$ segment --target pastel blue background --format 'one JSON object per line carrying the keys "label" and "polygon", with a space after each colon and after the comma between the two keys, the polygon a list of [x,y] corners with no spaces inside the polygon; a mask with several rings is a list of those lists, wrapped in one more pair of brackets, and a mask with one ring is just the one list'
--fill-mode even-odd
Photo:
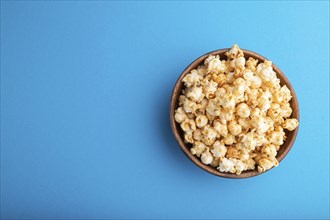
{"label": "pastel blue background", "polygon": [[[228,219],[249,218],[300,218],[329,218],[329,2],[103,2],[45,2],[1,1],[1,218],[224,218]],[[196,58],[209,51],[230,46],[235,43],[264,55],[281,68],[290,80],[298,96],[301,115],[299,133],[293,148],[278,168],[254,178],[238,180],[225,179],[213,176],[196,167],[180,150],[170,130],[168,113],[170,95],[176,79],[186,66]]]}

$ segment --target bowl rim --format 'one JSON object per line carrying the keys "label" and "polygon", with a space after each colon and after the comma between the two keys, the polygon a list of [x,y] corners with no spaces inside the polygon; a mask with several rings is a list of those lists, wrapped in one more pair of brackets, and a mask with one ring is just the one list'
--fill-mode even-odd
{"label": "bowl rim", "polygon": [[[197,166],[207,172],[216,176],[221,177],[234,179],[238,179],[254,177],[267,172],[273,169],[274,167],[264,172],[260,173],[256,169],[249,171],[245,171],[238,175],[234,173],[229,173],[221,172],[210,166],[202,163],[199,158],[192,154],[184,142],[183,139],[177,130],[176,125],[177,122],[175,121],[174,116],[176,106],[178,99],[174,100],[174,97],[178,91],[181,85],[182,78],[189,73],[192,69],[196,68],[210,55],[217,55],[222,54],[231,48],[224,48],[222,49],[215,50],[206,53],[196,59],[185,68],[177,79],[173,88],[170,100],[170,121],[171,129],[181,149],[188,158]],[[281,79],[281,85],[286,85],[291,92],[292,97],[295,101],[295,106],[291,106],[292,109],[296,109],[296,117],[300,122],[299,106],[298,99],[294,90],[290,82],[283,72],[273,63],[272,64],[273,70],[280,75],[284,82],[283,83]],[[292,148],[298,134],[299,126],[295,130],[291,131],[292,133],[292,137],[289,141],[288,145],[281,155],[277,159],[279,163],[283,160]],[[261,55],[255,52],[241,48],[244,54],[244,57],[251,57],[255,58],[259,60],[258,62],[262,62],[268,59]],[[294,113],[292,111],[292,116]],[[181,91],[178,92],[181,94]]]}

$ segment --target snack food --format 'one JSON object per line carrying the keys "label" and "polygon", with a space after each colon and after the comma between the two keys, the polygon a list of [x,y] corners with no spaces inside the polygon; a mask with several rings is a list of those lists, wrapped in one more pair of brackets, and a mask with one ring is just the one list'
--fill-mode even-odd
{"label": "snack food", "polygon": [[227,172],[239,174],[246,170],[258,169],[261,173],[279,164],[275,156],[286,138],[284,128],[292,132],[299,124],[298,120],[290,117],[292,110],[290,106],[291,92],[285,85],[281,87],[280,82],[273,70],[271,61],[265,61],[261,63],[251,57],[246,61],[243,51],[235,44],[231,49],[226,52],[227,60],[222,60],[217,56],[210,55],[204,60],[204,64],[193,70],[183,78],[184,88],[179,98],[179,105],[174,114],[175,121],[179,123],[184,135],[185,142],[191,145],[190,152],[200,158],[203,163],[217,168],[221,172]]}

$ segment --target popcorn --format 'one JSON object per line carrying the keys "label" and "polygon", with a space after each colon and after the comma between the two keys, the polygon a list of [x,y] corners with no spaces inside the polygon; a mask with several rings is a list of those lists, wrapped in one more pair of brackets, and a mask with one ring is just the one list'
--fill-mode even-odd
{"label": "popcorn", "polygon": [[251,70],[255,70],[258,63],[258,60],[251,57],[249,57],[249,58],[246,62],[246,68],[250,69]]}
{"label": "popcorn", "polygon": [[206,107],[206,109],[207,113],[208,113],[213,116],[219,116],[221,112],[219,107],[220,105],[220,99],[216,97],[217,98],[211,99],[210,99]]}
{"label": "popcorn", "polygon": [[185,99],[183,102],[183,108],[186,113],[191,113],[195,112],[195,111],[198,107],[196,103],[192,101],[188,100],[190,99]]}
{"label": "popcorn", "polygon": [[258,171],[260,172],[264,172],[270,169],[274,166],[278,166],[278,160],[277,162],[276,158],[263,158],[258,161]]}
{"label": "popcorn", "polygon": [[264,172],[274,167],[278,166],[277,153],[286,138],[285,130],[292,131],[298,127],[299,123],[297,119],[291,117],[292,109],[289,103],[292,97],[291,92],[286,85],[281,86],[270,61],[261,62],[251,57],[246,60],[243,52],[236,44],[226,52],[227,60],[221,60],[219,56],[210,55],[204,60],[204,64],[193,70],[183,78],[184,88],[179,98],[178,107],[175,111],[174,116],[175,121],[179,123],[183,132],[184,140],[187,144],[191,145],[190,152],[201,160],[205,164],[216,168],[221,172],[235,173],[239,176],[243,171],[256,169],[260,172]]}
{"label": "popcorn", "polygon": [[207,125],[208,121],[208,118],[204,115],[198,115],[195,120],[196,122],[196,126],[200,128],[201,128]]}
{"label": "popcorn", "polygon": [[201,87],[192,87],[187,90],[187,92],[186,96],[191,99],[191,100],[195,102],[199,102],[203,100],[204,96],[205,96]]}
{"label": "popcorn", "polygon": [[225,71],[226,69],[226,65],[224,63],[220,61],[219,56],[215,57],[216,56],[210,56],[205,60],[205,64],[207,67],[207,73],[213,72],[214,73],[221,73]]}
{"label": "popcorn", "polygon": [[241,152],[240,157],[239,155],[239,159],[243,161],[247,161],[250,157],[250,155],[249,154],[245,152]]}
{"label": "popcorn", "polygon": [[187,133],[185,134],[184,135],[184,141],[187,143],[194,143],[194,139],[193,138],[192,133],[188,133],[190,134]]}
{"label": "popcorn", "polygon": [[183,102],[187,99],[185,95],[180,95],[179,98],[179,105],[180,107],[183,106]]}
{"label": "popcorn", "polygon": [[255,77],[252,71],[251,70],[247,70],[242,73],[244,74],[242,74],[244,79],[248,81],[252,81],[254,78]]}
{"label": "popcorn", "polygon": [[214,157],[217,158],[221,158],[225,156],[227,152],[227,150],[226,146],[218,141],[216,141],[213,145],[213,149],[210,151],[212,152]]}
{"label": "popcorn", "polygon": [[231,160],[226,158],[222,158],[220,161],[219,166],[217,169],[221,172],[229,172],[234,173],[235,171],[235,167],[234,169],[235,163]]}
{"label": "popcorn", "polygon": [[207,70],[206,66],[202,65],[200,66],[198,66],[197,70],[197,74],[203,77],[207,74]]}
{"label": "popcorn", "polygon": [[182,80],[182,82],[184,82],[186,87],[190,88],[194,83],[198,82],[204,78],[202,76],[198,74],[197,70],[192,70],[191,73],[186,75]]}
{"label": "popcorn", "polygon": [[211,153],[210,154],[208,147],[207,149],[201,156],[201,161],[205,164],[207,165],[212,163],[213,159],[213,157]]}
{"label": "popcorn", "polygon": [[235,79],[234,74],[236,73],[232,72],[228,72],[227,74],[226,72],[226,78],[227,76],[226,82],[228,83],[232,83]]}
{"label": "popcorn", "polygon": [[237,44],[233,45],[231,49],[224,54],[230,59],[233,59],[237,57],[243,56],[243,51],[239,48]]}
{"label": "popcorn", "polygon": [[220,158],[213,158],[213,160],[210,165],[213,167],[215,167],[215,168],[219,166],[220,160]]}
{"label": "popcorn", "polygon": [[249,159],[245,161],[246,169],[247,170],[254,170],[255,169],[255,165],[256,163],[254,159],[253,158],[249,158]]}
{"label": "popcorn", "polygon": [[185,119],[181,124],[181,128],[185,133],[192,134],[193,131],[196,130],[196,125],[194,120],[190,119]]}
{"label": "popcorn", "polygon": [[227,77],[225,77],[227,76],[223,73],[219,74],[213,74],[212,77],[213,81],[217,83],[219,87],[220,86],[221,86],[225,84],[226,82]]}
{"label": "popcorn", "polygon": [[290,101],[292,97],[291,95],[291,91],[288,89],[286,85],[284,85],[280,90],[280,91],[283,95],[283,101],[286,103]]}
{"label": "popcorn", "polygon": [[217,117],[213,115],[212,115],[207,112],[206,111],[206,115],[208,118],[210,123],[214,122],[212,121]]}
{"label": "popcorn", "polygon": [[289,103],[285,103],[284,105],[280,105],[282,106],[280,107],[282,111],[282,117],[287,118],[291,116],[292,112],[292,108],[291,108]]}
{"label": "popcorn", "polygon": [[202,141],[207,145],[212,145],[216,139],[217,135],[217,133],[213,128],[209,127],[205,127],[203,131],[202,132],[203,136],[202,137]]}
{"label": "popcorn", "polygon": [[269,100],[264,97],[259,97],[257,101],[258,101],[258,106],[261,110],[262,111],[266,112],[270,107],[271,102]]}
{"label": "popcorn", "polygon": [[242,78],[237,78],[233,83],[234,87],[233,92],[236,97],[236,100],[239,100],[243,98],[244,96],[245,91],[247,88],[247,86],[245,80]]}
{"label": "popcorn", "polygon": [[193,139],[197,141],[201,141],[202,137],[202,131],[200,129],[196,129],[193,133]]}
{"label": "popcorn", "polygon": [[280,119],[282,110],[281,109],[279,104],[277,103],[272,103],[268,112],[267,112],[270,117],[275,121],[278,121]]}
{"label": "popcorn", "polygon": [[251,125],[256,129],[258,134],[264,134],[270,127],[270,126],[267,122],[264,117],[259,117],[253,120],[251,120]]}
{"label": "popcorn", "polygon": [[227,136],[223,138],[224,141],[226,145],[231,145],[236,142],[235,138],[232,134],[228,134]]}
{"label": "popcorn", "polygon": [[235,97],[234,95],[229,93],[229,95],[227,92],[227,95],[226,93],[222,99],[220,99],[221,106],[226,109],[232,108],[235,107]]}
{"label": "popcorn", "polygon": [[235,67],[239,69],[243,69],[245,66],[245,58],[244,57],[240,57],[236,59],[235,63]]}
{"label": "popcorn", "polygon": [[236,121],[230,121],[228,125],[228,130],[229,130],[231,134],[235,136],[240,134],[242,130],[241,126],[239,124],[238,125]]}
{"label": "popcorn", "polygon": [[257,75],[265,82],[274,80],[276,76],[276,74],[273,70],[271,65],[272,65],[271,61],[266,61],[263,63],[258,64],[257,69]]}
{"label": "popcorn", "polygon": [[228,158],[238,158],[240,157],[240,153],[238,149],[234,147],[227,147],[227,151],[226,156]]}
{"label": "popcorn", "polygon": [[206,149],[207,148],[205,144],[199,141],[196,141],[193,146],[190,150],[190,151],[193,155],[197,155],[199,158],[201,155]]}
{"label": "popcorn", "polygon": [[216,92],[218,84],[212,80],[210,81],[207,80],[204,84],[204,92],[206,97],[208,98],[212,98],[214,97],[214,93]]}
{"label": "popcorn", "polygon": [[282,132],[273,132],[270,137],[271,144],[272,143],[276,145],[282,145],[284,142],[284,138],[285,134],[282,130]]}
{"label": "popcorn", "polygon": [[218,121],[214,121],[214,128],[218,133],[220,135],[223,137],[226,137],[228,133],[228,131],[227,126]]}
{"label": "popcorn", "polygon": [[241,104],[237,105],[236,110],[237,115],[242,118],[246,118],[250,116],[250,110],[249,106],[245,103],[239,103]]}
{"label": "popcorn", "polygon": [[265,155],[269,156],[270,157],[275,157],[277,154],[277,150],[275,145],[271,144],[271,145],[264,146],[261,151],[262,154]]}
{"label": "popcorn", "polygon": [[257,141],[254,137],[254,134],[251,132],[247,133],[246,135],[242,134],[241,142],[244,148],[243,150],[246,152],[250,152],[254,150],[257,145]]}
{"label": "popcorn", "polygon": [[255,76],[250,80],[251,84],[251,88],[257,89],[258,88],[261,86],[262,82],[261,78],[257,76]]}
{"label": "popcorn", "polygon": [[181,123],[186,119],[188,118],[188,117],[183,108],[181,107],[180,107],[176,110],[175,111],[175,115],[174,115],[176,122]]}
{"label": "popcorn", "polygon": [[213,55],[208,56],[205,60],[204,63],[205,67],[206,65],[207,67],[210,62],[211,61],[215,59],[216,57]]}
{"label": "popcorn", "polygon": [[227,122],[235,119],[234,110],[235,109],[221,109],[221,114],[220,112],[219,118],[221,122],[221,123],[226,124]]}
{"label": "popcorn", "polygon": [[251,126],[250,125],[250,121],[248,119],[244,118],[238,118],[238,124],[241,125],[243,131],[244,130],[248,130]]}
{"label": "popcorn", "polygon": [[256,120],[261,117],[261,110],[258,108],[254,108],[253,110],[252,108],[250,115],[251,121]]}
{"label": "popcorn", "polygon": [[247,165],[245,164],[240,160],[236,160],[235,163],[234,168],[235,166],[236,174],[238,175],[242,173],[242,171],[247,170]]}
{"label": "popcorn", "polygon": [[293,119],[287,119],[284,124],[284,128],[290,131],[293,131],[297,126],[298,128],[299,123],[297,119],[291,118]]}

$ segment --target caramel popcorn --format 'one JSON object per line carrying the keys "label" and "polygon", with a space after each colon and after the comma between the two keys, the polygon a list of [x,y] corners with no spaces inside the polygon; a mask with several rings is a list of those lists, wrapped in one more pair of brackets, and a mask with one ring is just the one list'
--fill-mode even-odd
{"label": "caramel popcorn", "polygon": [[191,144],[190,152],[200,158],[203,163],[215,167],[221,172],[228,172],[240,175],[243,171],[256,169],[261,173],[279,165],[276,156],[278,151],[286,138],[284,130],[293,131],[299,124],[298,120],[290,117],[293,112],[289,102],[292,97],[291,92],[286,85],[282,86],[272,67],[272,62],[267,60],[263,62],[252,58],[246,59],[242,50],[235,44],[225,54],[228,60],[221,60],[219,56],[210,55],[204,60],[204,64],[199,66],[184,77],[182,81],[185,86],[179,98],[179,105],[174,114],[175,121],[179,123],[184,133],[184,142]]}

